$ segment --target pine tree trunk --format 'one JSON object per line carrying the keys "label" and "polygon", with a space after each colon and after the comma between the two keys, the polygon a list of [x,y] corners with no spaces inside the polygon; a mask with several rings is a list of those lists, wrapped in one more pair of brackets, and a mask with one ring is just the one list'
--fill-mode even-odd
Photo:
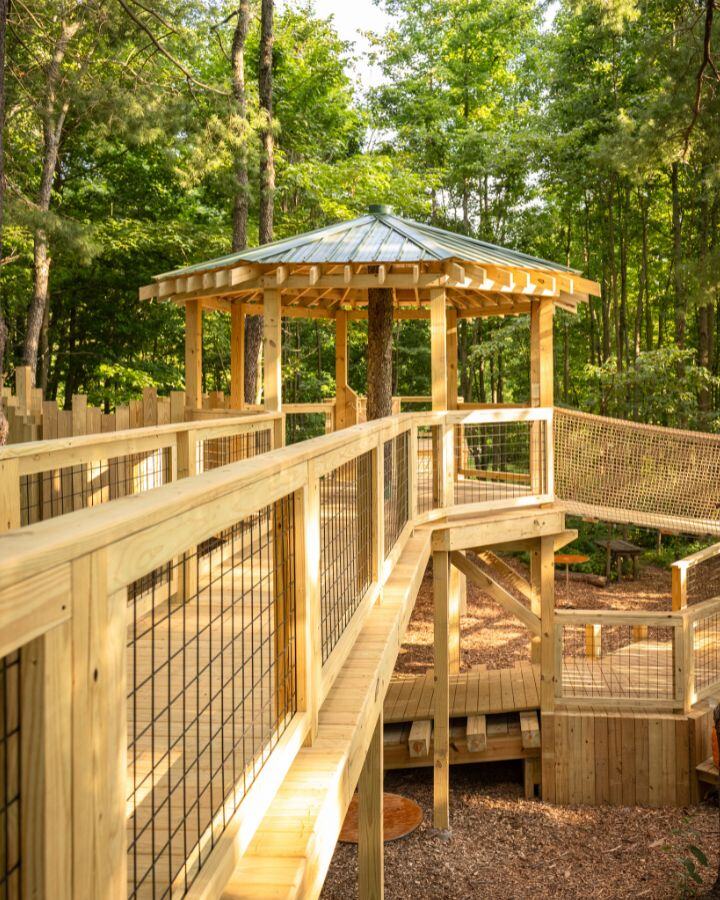
{"label": "pine tree trunk", "polygon": [[679,349],[685,348],[686,325],[686,310],[682,274],[682,226],[679,187],[679,164],[674,161],[671,171],[672,203],[673,257],[673,270],[675,309],[675,342]]}
{"label": "pine tree trunk", "polygon": [[367,374],[367,421],[392,415],[392,337],[393,315],[393,290],[386,288],[371,288],[368,293],[368,351]]}
{"label": "pine tree trunk", "polygon": [[247,146],[247,133],[248,129],[245,81],[245,48],[249,24],[249,0],[240,0],[231,53],[232,73],[232,92],[235,103],[235,110],[243,132],[239,139],[239,145],[235,154],[234,167],[235,189],[233,212],[233,228],[232,249],[236,252],[246,249],[247,243],[247,235],[249,192]]}
{"label": "pine tree trunk", "polygon": [[[261,0],[261,34],[259,76],[259,96],[263,125],[261,130],[260,175],[259,241],[261,245],[273,241],[273,230],[275,183],[273,122],[273,48],[274,38],[273,27],[274,5],[273,0]],[[263,318],[254,316],[246,318],[245,343],[245,398],[256,396],[259,360],[263,331]]]}
{"label": "pine tree trunk", "polygon": [[[0,0],[0,265],[4,257],[3,235],[5,179],[4,168],[4,135],[5,113],[5,48],[9,0]],[[4,360],[8,331],[4,316],[2,291],[0,294],[0,388],[4,380]],[[8,435],[9,427],[2,403],[0,403],[0,447],[6,443]]]}

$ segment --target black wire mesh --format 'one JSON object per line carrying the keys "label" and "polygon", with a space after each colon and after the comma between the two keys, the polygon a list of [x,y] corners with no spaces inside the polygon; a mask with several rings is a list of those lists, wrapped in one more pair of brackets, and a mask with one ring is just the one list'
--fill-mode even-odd
{"label": "black wire mesh", "polygon": [[[546,454],[546,422],[542,420],[533,422],[498,422],[475,424],[460,424],[455,426],[455,504],[511,499],[547,491]],[[539,474],[537,484],[531,484],[531,472],[534,468]]]}
{"label": "black wire mesh", "polygon": [[368,452],[320,477],[321,548],[320,559],[321,623],[322,662],[326,661],[357,609],[372,580],[372,500],[373,496],[372,453]]}
{"label": "black wire mesh", "polygon": [[434,435],[439,429],[430,426],[418,426],[417,431],[416,493],[416,502],[418,514],[426,513],[438,506],[436,493],[433,450],[437,439]]}
{"label": "black wire mesh", "polygon": [[0,780],[0,878],[0,900],[21,897],[20,879],[21,873],[20,814],[20,669],[19,652],[15,652],[0,659]]}
{"label": "black wire mesh", "polygon": [[184,895],[296,712],[296,660],[294,516],[292,495],[261,510],[187,553],[138,582],[130,599],[128,635],[128,803],[129,897],[158,898]]}
{"label": "black wire mesh", "polygon": [[626,624],[594,624],[589,627],[585,625],[564,625],[562,631],[562,696],[566,698],[639,699],[673,700],[675,695],[674,676],[674,628],[670,626],[653,626],[648,628]]}
{"label": "black wire mesh", "polygon": [[324,413],[287,413],[285,419],[285,433],[286,445],[298,443],[302,441],[321,436],[326,433],[326,417]]}
{"label": "black wire mesh", "polygon": [[720,554],[689,567],[687,571],[687,604],[694,604],[720,596]]}
{"label": "black wire mesh", "polygon": [[404,432],[384,443],[384,547],[386,556],[392,550],[409,518],[409,495],[408,490],[410,433]]}
{"label": "black wire mesh", "polygon": [[268,452],[271,448],[271,429],[267,429],[240,435],[229,435],[198,440],[196,450],[196,474]]}
{"label": "black wire mesh", "polygon": [[150,451],[119,456],[53,469],[30,475],[24,475],[20,477],[21,522],[23,526],[127,496],[144,492],[168,483],[171,479],[171,447],[166,447]]}
{"label": "black wire mesh", "polygon": [[691,627],[694,627],[693,644],[694,656],[695,690],[698,692],[720,681],[720,612],[714,612],[697,620]]}

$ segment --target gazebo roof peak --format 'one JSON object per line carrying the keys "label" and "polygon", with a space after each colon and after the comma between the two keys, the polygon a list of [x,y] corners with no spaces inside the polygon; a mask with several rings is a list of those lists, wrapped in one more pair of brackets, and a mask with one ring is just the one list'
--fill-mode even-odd
{"label": "gazebo roof peak", "polygon": [[577,271],[556,263],[396,215],[392,207],[382,204],[372,204],[365,215],[251,249],[237,252],[156,276],[156,281],[214,270],[244,263],[260,265],[316,265],[418,263],[444,262],[452,260],[484,266],[517,267],[539,271],[571,273]]}

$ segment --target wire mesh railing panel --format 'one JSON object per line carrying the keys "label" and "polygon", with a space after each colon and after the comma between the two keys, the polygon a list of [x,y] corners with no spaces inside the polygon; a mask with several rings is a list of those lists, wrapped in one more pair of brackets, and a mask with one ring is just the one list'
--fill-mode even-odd
{"label": "wire mesh railing panel", "polygon": [[9,900],[21,897],[20,786],[20,667],[19,652],[15,652],[0,659],[0,900]]}
{"label": "wire mesh railing panel", "polygon": [[271,451],[271,431],[267,429],[238,435],[228,435],[198,440],[196,447],[196,475],[232,463],[253,457]]}
{"label": "wire mesh railing panel", "polygon": [[372,453],[368,452],[320,477],[320,513],[321,535],[320,571],[322,662],[326,661],[355,613],[372,580],[372,508],[373,496]]}
{"label": "wire mesh railing panel", "polygon": [[693,645],[695,686],[696,694],[720,682],[720,611],[716,611],[695,621],[691,626],[693,630]]}
{"label": "wire mesh railing panel", "polygon": [[286,446],[326,434],[326,424],[327,418],[324,413],[287,413],[285,419],[285,434]]}
{"label": "wire mesh railing panel", "polygon": [[23,526],[146,491],[162,486],[171,480],[171,447],[152,450],[51,469],[35,474],[20,476],[20,502],[21,522]]}
{"label": "wire mesh railing panel", "polygon": [[437,433],[439,429],[422,425],[417,428],[416,494],[417,513],[422,514],[438,507],[437,496],[436,478],[433,460],[434,456],[434,447],[437,440]]}
{"label": "wire mesh railing panel", "polygon": [[296,712],[296,663],[294,518],[292,495],[241,521],[135,583],[128,607],[128,874],[130,898],[182,896],[186,892]]}
{"label": "wire mesh railing panel", "polygon": [[386,557],[393,548],[409,518],[409,460],[410,432],[404,432],[384,443],[384,549]]}
{"label": "wire mesh railing panel", "polygon": [[554,413],[555,475],[555,492],[573,513],[596,515],[609,521],[630,522],[647,527],[676,529],[699,534],[720,534],[720,435],[664,428],[581,413],[573,410],[556,409]]}
{"label": "wire mesh railing panel", "polygon": [[687,568],[687,604],[694,604],[720,596],[720,552],[718,554],[695,564]]}
{"label": "wire mesh railing panel", "polygon": [[[498,422],[455,425],[455,503],[459,504],[520,498],[531,494],[543,494],[547,492],[546,453],[547,422],[543,420],[529,422]],[[537,472],[534,485],[531,474]]]}
{"label": "wire mesh railing panel", "polygon": [[629,624],[575,624],[562,626],[562,697],[566,699],[594,699],[653,700],[672,701],[675,695],[674,674],[674,626],[641,626]]}

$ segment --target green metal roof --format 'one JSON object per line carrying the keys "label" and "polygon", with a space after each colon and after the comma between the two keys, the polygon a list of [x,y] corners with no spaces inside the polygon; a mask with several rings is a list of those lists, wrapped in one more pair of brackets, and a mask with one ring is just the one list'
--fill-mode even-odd
{"label": "green metal roof", "polygon": [[513,250],[501,247],[395,215],[389,206],[371,206],[367,215],[251,249],[224,256],[156,276],[156,280],[232,266],[242,262],[273,265],[370,264],[412,263],[455,260],[483,265],[513,266],[533,269],[576,272],[568,267]]}

